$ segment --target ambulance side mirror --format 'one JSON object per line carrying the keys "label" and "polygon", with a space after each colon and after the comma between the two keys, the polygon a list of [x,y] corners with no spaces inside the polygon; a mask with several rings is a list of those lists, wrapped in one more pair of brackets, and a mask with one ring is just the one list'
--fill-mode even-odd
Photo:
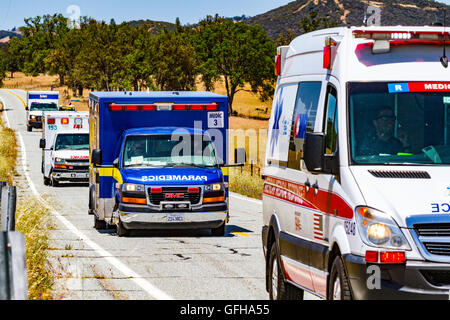
{"label": "ambulance side mirror", "polygon": [[92,152],[91,159],[91,163],[95,166],[100,166],[102,163],[102,153],[101,149],[94,149]]}
{"label": "ambulance side mirror", "polygon": [[39,145],[41,149],[45,149],[46,145],[46,140],[44,139],[40,139],[40,144]]}
{"label": "ambulance side mirror", "polygon": [[317,133],[306,133],[306,137],[304,145],[304,150],[303,159],[309,172],[322,172],[323,170],[324,159],[325,141],[325,133]]}
{"label": "ambulance side mirror", "polygon": [[303,159],[309,172],[312,172],[328,174],[337,175],[339,174],[339,170],[338,153],[331,155],[325,155],[325,149],[326,137],[324,133],[307,133],[304,145],[304,152]]}

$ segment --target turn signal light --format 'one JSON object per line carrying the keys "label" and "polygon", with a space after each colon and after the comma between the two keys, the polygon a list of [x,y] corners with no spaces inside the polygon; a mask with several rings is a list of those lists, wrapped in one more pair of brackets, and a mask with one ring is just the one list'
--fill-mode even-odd
{"label": "turn signal light", "polygon": [[203,203],[211,203],[224,202],[225,200],[225,196],[220,196],[222,197],[217,197],[205,198],[203,199]]}
{"label": "turn signal light", "polygon": [[122,200],[123,203],[141,204],[147,204],[147,200],[144,198],[132,198],[124,197]]}

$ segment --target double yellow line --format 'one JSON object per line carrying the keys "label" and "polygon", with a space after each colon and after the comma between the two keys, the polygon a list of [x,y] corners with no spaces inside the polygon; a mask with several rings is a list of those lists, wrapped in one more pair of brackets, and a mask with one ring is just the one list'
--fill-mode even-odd
{"label": "double yellow line", "polygon": [[23,99],[19,96],[11,91],[7,89],[4,90],[18,98],[22,103],[25,109],[26,109],[27,105]]}

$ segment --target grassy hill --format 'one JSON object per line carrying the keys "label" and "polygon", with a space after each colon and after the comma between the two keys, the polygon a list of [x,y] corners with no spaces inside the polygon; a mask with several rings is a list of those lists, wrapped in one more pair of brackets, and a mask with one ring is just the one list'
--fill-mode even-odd
{"label": "grassy hill", "polygon": [[[430,25],[437,21],[443,22],[444,13],[444,9],[450,6],[431,0],[379,0],[375,1],[359,0],[297,0],[286,5],[257,16],[251,17],[245,21],[250,24],[257,24],[261,25],[272,39],[277,39],[279,34],[286,32],[289,28],[297,35],[302,33],[297,26],[303,18],[308,17],[311,11],[317,12],[320,17],[326,17],[340,26],[359,26],[363,24],[364,17],[368,4],[377,6],[381,8],[381,25]],[[448,15],[447,21],[450,21],[450,15]]]}

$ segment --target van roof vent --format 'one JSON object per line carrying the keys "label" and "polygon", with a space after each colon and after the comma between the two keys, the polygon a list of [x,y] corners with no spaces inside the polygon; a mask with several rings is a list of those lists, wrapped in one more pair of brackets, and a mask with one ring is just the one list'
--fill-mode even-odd
{"label": "van roof vent", "polygon": [[410,179],[431,179],[431,177],[428,172],[422,171],[396,171],[374,170],[369,170],[370,173],[374,176],[378,178],[389,178]]}

